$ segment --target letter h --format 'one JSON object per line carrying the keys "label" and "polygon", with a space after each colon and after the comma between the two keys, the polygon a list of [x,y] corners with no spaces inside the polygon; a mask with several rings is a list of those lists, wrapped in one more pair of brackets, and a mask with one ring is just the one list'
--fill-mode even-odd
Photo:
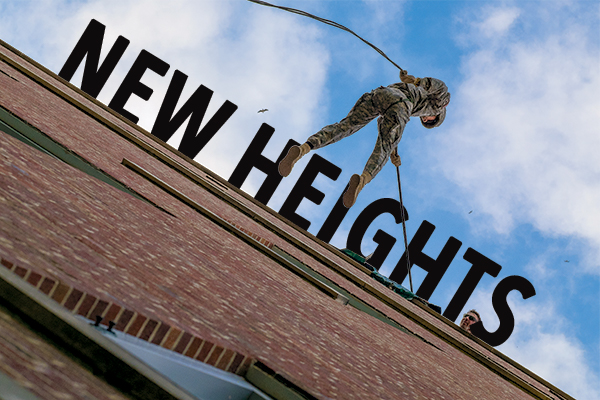
{"label": "letter h", "polygon": [[274,132],[274,128],[268,125],[263,123],[227,182],[241,189],[241,187],[253,168],[256,168],[265,173],[267,177],[259,189],[254,198],[258,201],[266,205],[274,193],[283,178],[278,171],[278,164],[286,155],[290,147],[300,144],[295,141],[290,139],[275,163],[261,154]]}

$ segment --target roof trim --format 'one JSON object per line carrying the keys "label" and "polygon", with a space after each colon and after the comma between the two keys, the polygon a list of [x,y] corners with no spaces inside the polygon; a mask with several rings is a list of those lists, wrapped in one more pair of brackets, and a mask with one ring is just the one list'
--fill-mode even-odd
{"label": "roof trim", "polygon": [[0,132],[5,133],[54,158],[70,166],[119,190],[147,203],[172,216],[168,211],[154,203],[122,182],[105,172],[101,170],[84,158],[73,152],[68,150],[61,144],[42,132],[38,129],[28,124],[18,117],[10,112],[2,106],[0,106]]}
{"label": "roof trim", "polygon": [[314,286],[322,292],[343,304],[348,304],[348,299],[340,293],[328,285],[323,283],[298,267],[276,252],[272,250],[273,245],[269,242],[266,246],[259,242],[250,235],[218,216],[177,190],[129,160],[123,159],[122,164],[157,186],[161,189],[193,209],[214,223],[258,250]]}

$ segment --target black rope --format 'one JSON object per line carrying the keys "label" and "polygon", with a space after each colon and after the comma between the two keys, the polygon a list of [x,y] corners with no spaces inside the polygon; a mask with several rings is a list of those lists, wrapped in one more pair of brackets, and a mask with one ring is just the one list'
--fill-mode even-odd
{"label": "black rope", "polygon": [[404,70],[393,61],[382,51],[374,45],[361,37],[353,31],[346,27],[333,21],[322,18],[311,14],[304,11],[292,8],[274,5],[264,1],[256,0],[247,0],[249,1],[258,4],[279,9],[311,18],[326,24],[343,30],[350,33],[368,45],[389,61],[400,70],[402,71]]}
{"label": "black rope", "polygon": [[401,188],[399,167],[396,165],[399,194],[400,203],[400,207],[402,222],[404,239],[406,259],[407,261],[407,268],[409,280],[410,287],[410,291],[414,293],[413,289],[410,263],[408,245],[407,240],[407,236],[405,222],[405,218],[403,202]]}
{"label": "black rope", "polygon": [[[304,11],[292,8],[274,5],[260,0],[248,0],[248,1],[261,5],[275,8],[308,17],[331,26],[338,28],[350,33],[368,45],[389,61],[401,71],[405,71],[393,61],[382,51],[374,45],[361,37],[353,31],[346,27],[333,21],[322,18],[311,14]],[[407,265],[410,287],[411,293],[413,290],[412,279],[408,249],[403,202],[400,183],[400,177],[399,168],[397,167],[398,184],[399,192],[401,214],[403,229],[405,248],[405,252],[407,260]]]}

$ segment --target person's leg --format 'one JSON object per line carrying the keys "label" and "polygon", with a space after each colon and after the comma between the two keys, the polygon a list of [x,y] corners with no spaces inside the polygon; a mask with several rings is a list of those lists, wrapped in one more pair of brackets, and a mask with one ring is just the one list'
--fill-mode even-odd
{"label": "person's leg", "polygon": [[278,166],[278,170],[281,176],[286,177],[290,174],[294,165],[298,161],[311,150],[311,145],[307,142],[299,146],[292,146],[289,150],[287,154],[280,162]]}
{"label": "person's leg", "polygon": [[376,176],[385,164],[393,150],[397,145],[401,138],[406,123],[409,119],[408,111],[404,102],[399,102],[389,107],[384,114],[378,120],[378,137],[373,151],[361,175],[356,174],[351,177],[349,186],[343,197],[343,203],[348,209],[354,204],[361,189]]}
{"label": "person's leg", "polygon": [[339,122],[327,126],[323,128],[318,132],[307,139],[307,141],[314,149],[318,149],[338,141],[355,133],[362,128],[379,115],[379,112],[374,105],[372,100],[373,94],[377,90],[362,95],[350,111],[346,117]]}
{"label": "person's leg", "polygon": [[318,149],[338,141],[353,134],[363,127],[379,115],[373,104],[372,100],[373,92],[363,94],[346,117],[339,122],[327,126],[323,128],[318,132],[307,139],[306,143],[299,146],[295,146],[291,147],[286,156],[280,163],[278,168],[280,175],[285,177],[289,175],[294,165],[298,161],[312,149]]}
{"label": "person's leg", "polygon": [[409,110],[405,102],[399,102],[389,107],[387,111],[378,119],[378,137],[373,151],[365,166],[364,171],[374,177],[381,170],[400,141],[406,124],[409,120]]}
{"label": "person's leg", "polygon": [[347,208],[351,208],[356,201],[358,195],[364,186],[371,181],[372,177],[367,172],[363,172],[361,175],[353,174],[350,179],[347,190],[344,192],[342,200],[343,204]]}

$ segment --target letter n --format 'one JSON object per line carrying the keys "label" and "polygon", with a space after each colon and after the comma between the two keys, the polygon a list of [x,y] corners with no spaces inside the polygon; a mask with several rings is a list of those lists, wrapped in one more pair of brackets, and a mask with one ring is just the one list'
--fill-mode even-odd
{"label": "letter n", "polygon": [[75,47],[60,71],[59,76],[69,82],[85,57],[86,59],[81,86],[81,89],[92,97],[96,98],[121,58],[130,41],[122,36],[119,36],[100,67],[98,67],[105,29],[105,26],[96,20],[92,19],[85,30]]}

